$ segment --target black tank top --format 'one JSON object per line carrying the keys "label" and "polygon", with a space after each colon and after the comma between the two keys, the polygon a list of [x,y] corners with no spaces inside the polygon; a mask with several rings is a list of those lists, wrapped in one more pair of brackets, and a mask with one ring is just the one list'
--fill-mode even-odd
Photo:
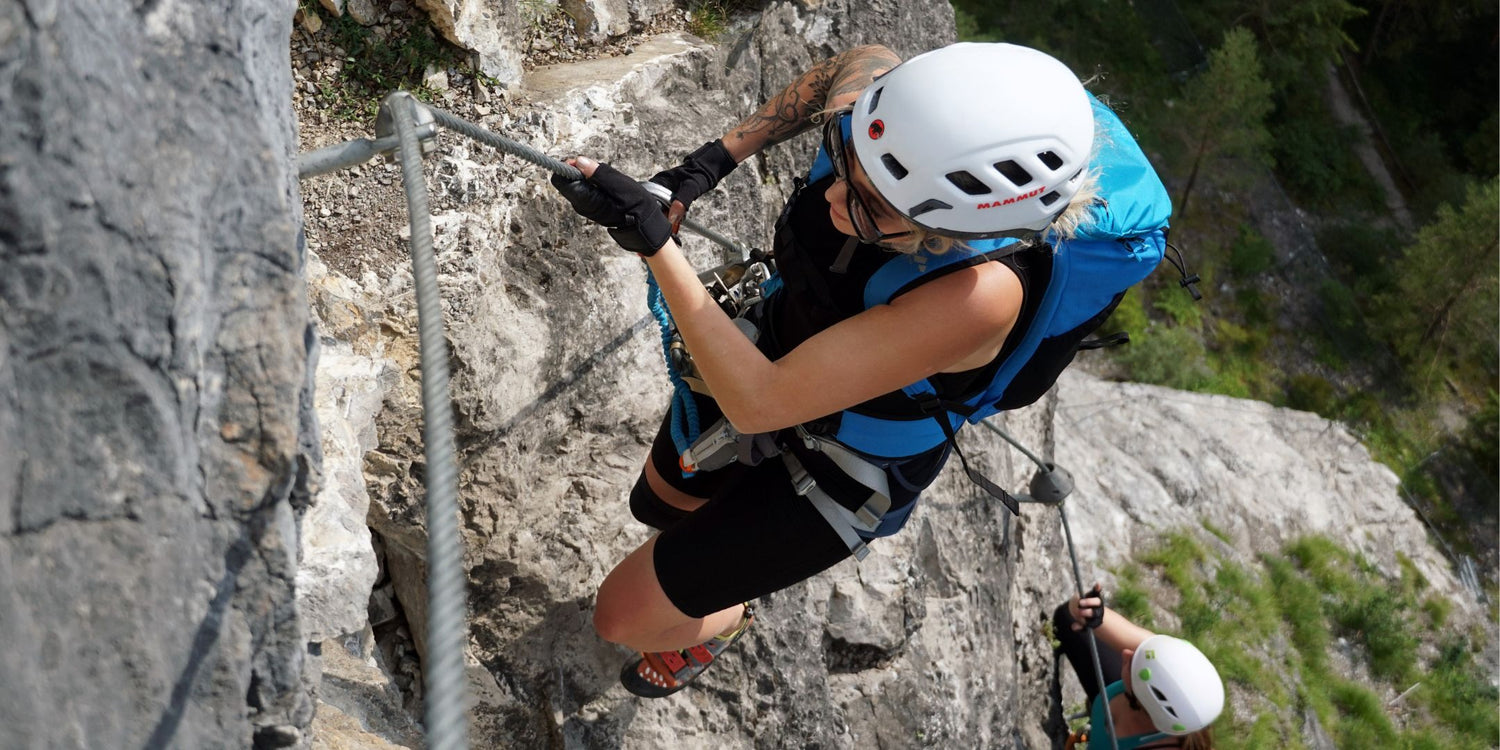
{"label": "black tank top", "polygon": [[[774,255],[783,287],[762,303],[757,322],[761,329],[758,348],[774,361],[816,334],[865,310],[863,292],[872,275],[893,257],[893,251],[852,240],[833,225],[824,193],[834,183],[831,176],[809,185],[798,184],[775,226]],[[890,477],[893,510],[909,504],[935,478],[945,462],[949,448],[947,443],[903,459],[882,461]],[[1015,332],[1027,330],[1042,295],[1028,293],[1032,289],[1044,289],[1051,273],[1051,251],[1043,245],[999,258],[1019,276],[1025,296]],[[781,442],[794,451],[820,485],[836,500],[857,503],[869,494],[819,453],[807,450],[787,433]],[[993,361],[982,367],[958,373],[940,373],[928,379],[944,398],[969,399],[983,390],[1021,337],[1012,334]],[[914,400],[897,390],[852,407],[850,411],[897,419],[924,419]],[[989,261],[982,255],[918,278],[893,297],[950,272]],[[816,434],[831,434],[836,431],[842,411],[804,425]]]}
{"label": "black tank top", "polygon": [[[795,191],[777,224],[774,255],[785,288],[766,301],[762,327],[761,350],[774,361],[816,334],[865,310],[864,291],[872,275],[893,257],[893,252],[875,245],[856,243],[848,253],[844,250],[851,238],[838,231],[832,222],[824,193],[834,180],[829,177]],[[1024,296],[1022,308],[1013,331],[1025,332],[1034,317],[1041,295],[1029,293],[1034,289],[1044,289],[1051,272],[1051,251],[1044,245],[1033,246],[998,259],[1020,278]],[[981,367],[957,373],[939,373],[928,380],[945,400],[963,401],[978,394],[990,383],[1001,364],[1019,343],[1020,335],[1010,336],[995,359]],[[850,408],[855,412],[888,418],[922,418],[913,400],[898,390],[877,397]],[[982,255],[920,277],[895,293],[892,298],[943,275],[990,260]],[[831,415],[818,425],[823,428],[839,415]]]}

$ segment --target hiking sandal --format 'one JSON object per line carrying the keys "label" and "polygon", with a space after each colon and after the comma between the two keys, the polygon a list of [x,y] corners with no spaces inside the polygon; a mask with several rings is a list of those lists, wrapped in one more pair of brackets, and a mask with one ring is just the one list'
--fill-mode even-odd
{"label": "hiking sandal", "polygon": [[706,670],[715,659],[746,633],[754,618],[754,608],[747,603],[739,625],[733,632],[716,636],[703,643],[679,651],[642,652],[623,666],[620,677],[622,685],[631,693],[645,698],[659,698],[668,696],[682,689]]}

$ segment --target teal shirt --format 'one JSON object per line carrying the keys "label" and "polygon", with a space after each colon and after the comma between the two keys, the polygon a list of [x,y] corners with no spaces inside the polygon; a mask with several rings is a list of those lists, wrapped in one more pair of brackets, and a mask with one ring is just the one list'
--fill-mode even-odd
{"label": "teal shirt", "polygon": [[[1124,691],[1123,681],[1115,681],[1107,686],[1104,694],[1096,697],[1091,710],[1088,750],[1113,750],[1109,733],[1109,724],[1106,717],[1109,701]],[[1168,738],[1167,734],[1160,732],[1118,738],[1118,750],[1132,750],[1146,744]]]}

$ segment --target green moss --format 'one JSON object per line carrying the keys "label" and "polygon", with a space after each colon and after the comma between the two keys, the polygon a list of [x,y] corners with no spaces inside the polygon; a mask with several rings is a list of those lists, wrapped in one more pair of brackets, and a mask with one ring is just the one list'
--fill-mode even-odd
{"label": "green moss", "polygon": [[1452,601],[1437,595],[1426,597],[1422,603],[1422,610],[1427,618],[1429,629],[1435,631],[1441,629],[1446,623],[1453,606]]}

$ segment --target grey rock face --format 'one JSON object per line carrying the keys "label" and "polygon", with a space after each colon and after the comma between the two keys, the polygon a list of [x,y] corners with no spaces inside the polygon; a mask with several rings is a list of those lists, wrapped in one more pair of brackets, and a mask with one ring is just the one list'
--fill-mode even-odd
{"label": "grey rock face", "polygon": [[1324,535],[1361,554],[1389,577],[1400,577],[1398,555],[1406,557],[1433,589],[1473,615],[1476,606],[1454,574],[1451,563],[1432,545],[1418,515],[1402,501],[1397,476],[1387,467],[1371,459],[1367,450],[1344,426],[1311,413],[1276,407],[1263,402],[1183,392],[1147,385],[1110,383],[1071,370],[1060,382],[1056,446],[1077,480],[1075,537],[1081,549],[1096,551],[1099,567],[1122,561],[1144,542],[1169,529],[1210,525],[1226,535],[1225,545],[1249,561],[1310,533]]}
{"label": "grey rock face", "polygon": [[478,55],[480,68],[487,74],[508,85],[515,83],[520,78],[522,69],[522,52],[518,42],[523,36],[525,23],[518,10],[519,4],[514,0],[415,0],[415,5],[427,11],[437,29],[452,43],[473,51]]}
{"label": "grey rock face", "polygon": [[313,346],[301,273],[300,212],[293,181],[287,37],[294,4],[223,1],[191,4],[72,2],[7,3],[0,10],[0,215],[0,476],[0,732],[0,747],[276,747],[300,743],[312,716],[293,594],[299,516],[310,500],[317,455],[310,377]]}

